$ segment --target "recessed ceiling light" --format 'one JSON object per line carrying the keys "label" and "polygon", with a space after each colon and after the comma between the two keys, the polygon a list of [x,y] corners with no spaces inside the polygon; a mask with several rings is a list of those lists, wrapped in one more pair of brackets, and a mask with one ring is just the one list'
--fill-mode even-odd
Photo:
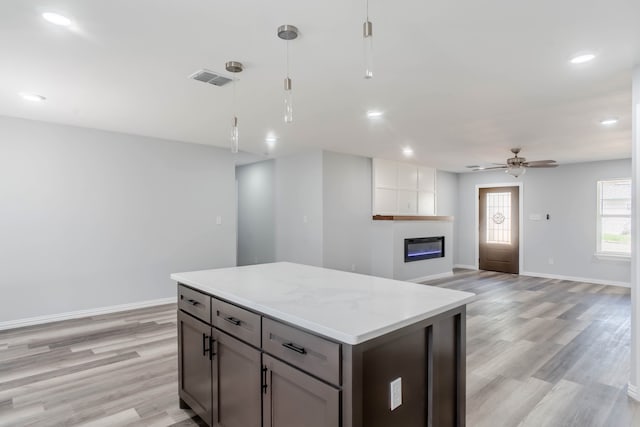
{"label": "recessed ceiling light", "polygon": [[613,118],[609,118],[609,119],[602,120],[600,123],[601,125],[608,126],[614,125],[618,123],[618,119]]}
{"label": "recessed ceiling light", "polygon": [[592,53],[584,53],[575,56],[571,58],[570,62],[573,64],[581,64],[586,63],[595,59],[596,55]]}
{"label": "recessed ceiling light", "polygon": [[70,19],[65,16],[56,13],[50,12],[46,12],[42,14],[42,16],[45,20],[53,24],[61,26],[70,26],[72,22]]}
{"label": "recessed ceiling light", "polygon": [[46,97],[43,96],[38,94],[32,93],[26,93],[22,92],[24,93],[20,93],[20,95],[23,99],[34,102],[42,102],[46,100]]}
{"label": "recessed ceiling light", "polygon": [[276,136],[270,134],[265,138],[265,142],[269,147],[273,147],[277,141],[277,140]]}
{"label": "recessed ceiling light", "polygon": [[410,147],[404,147],[402,151],[405,156],[407,157],[411,157],[414,153],[413,149]]}
{"label": "recessed ceiling light", "polygon": [[367,117],[370,119],[374,119],[382,117],[384,113],[381,111],[373,110],[369,110],[371,111],[367,111]]}

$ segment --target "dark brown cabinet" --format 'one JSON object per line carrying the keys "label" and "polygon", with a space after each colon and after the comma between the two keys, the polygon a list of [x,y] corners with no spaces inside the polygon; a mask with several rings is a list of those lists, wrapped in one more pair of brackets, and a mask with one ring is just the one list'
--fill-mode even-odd
{"label": "dark brown cabinet", "polygon": [[212,415],[214,411],[212,390],[212,360],[211,347],[213,340],[211,336],[212,330],[210,326],[178,310],[178,348],[179,370],[179,390],[180,398],[199,416],[210,425],[212,425]]}
{"label": "dark brown cabinet", "polygon": [[239,306],[180,284],[178,288],[179,392],[181,408],[189,407],[211,427],[386,427],[391,426],[414,427],[465,427],[465,305],[460,306],[355,345],[339,342],[300,327]]}
{"label": "dark brown cabinet", "polygon": [[340,425],[340,394],[339,390],[265,354],[263,358],[265,369],[265,393],[263,407],[264,419],[264,427],[336,427]]}
{"label": "dark brown cabinet", "polygon": [[213,368],[212,385],[217,391],[218,400],[217,425],[223,427],[260,427],[262,418],[261,407],[262,394],[261,381],[261,355],[260,351],[222,332],[214,331],[215,345],[215,362]]}

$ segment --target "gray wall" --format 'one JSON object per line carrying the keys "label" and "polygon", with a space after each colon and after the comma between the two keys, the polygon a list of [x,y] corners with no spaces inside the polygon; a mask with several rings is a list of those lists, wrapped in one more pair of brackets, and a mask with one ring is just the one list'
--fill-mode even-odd
{"label": "gray wall", "polygon": [[371,274],[371,255],[370,251],[372,238],[372,211],[371,206],[372,200],[372,163],[370,158],[324,151],[323,156],[323,249],[324,267],[367,274]]}
{"label": "gray wall", "polygon": [[458,179],[458,174],[444,171],[436,170],[436,215],[443,216],[455,216],[457,213],[457,201]]}
{"label": "gray wall", "polygon": [[[630,279],[630,266],[628,261],[611,261],[599,260],[594,257],[596,250],[596,235],[597,181],[618,178],[627,178],[631,176],[631,163],[629,159],[610,161],[562,165],[555,169],[531,169],[520,179],[523,183],[524,221],[524,264],[520,267],[522,272],[539,273],[628,283]],[[460,174],[458,190],[458,213],[456,224],[456,264],[475,265],[475,188],[477,184],[518,182],[500,171],[494,172]],[[536,221],[528,219],[530,214],[544,214],[550,214],[550,220]],[[553,258],[553,264],[549,264],[549,258]]]}
{"label": "gray wall", "polygon": [[[0,117],[0,272],[0,322],[175,296],[175,285],[168,277],[173,272],[235,265],[236,238],[234,167],[232,156],[227,151],[209,147],[24,120]],[[216,216],[221,216],[222,224],[216,225]]]}
{"label": "gray wall", "polygon": [[321,149],[279,158],[275,160],[276,226],[276,260],[319,266],[323,266],[323,220],[322,197],[322,162],[323,158]]}
{"label": "gray wall", "polygon": [[236,177],[238,188],[238,265],[244,265],[275,262],[275,163],[272,159],[243,166],[236,167]]}
{"label": "gray wall", "polygon": [[[371,218],[372,164],[371,158],[318,150],[311,150],[303,153],[238,167],[237,172],[239,197],[238,256],[239,265],[252,264],[274,260],[296,262],[367,274],[375,272],[371,262],[378,263],[381,255],[379,249],[373,250],[375,235]],[[455,215],[457,199],[457,174],[438,171],[437,179],[438,201],[438,213],[442,215]],[[275,194],[275,219],[270,216],[273,208],[268,198]],[[453,238],[448,234],[447,248],[453,248]],[[388,262],[393,272],[395,257],[389,257]],[[269,251],[275,245],[274,255],[269,257]],[[387,244],[392,246],[395,242],[391,237]]]}

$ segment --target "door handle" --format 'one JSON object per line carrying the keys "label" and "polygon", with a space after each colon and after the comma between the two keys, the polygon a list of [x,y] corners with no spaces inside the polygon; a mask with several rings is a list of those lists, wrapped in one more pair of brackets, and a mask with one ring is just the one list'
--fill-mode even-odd
{"label": "door handle", "polygon": [[300,354],[306,354],[306,352],[305,348],[300,346],[293,343],[282,343],[282,346],[288,349],[296,352]]}
{"label": "door handle", "polygon": [[240,326],[242,322],[242,321],[233,317],[229,316],[230,317],[225,317],[224,320],[237,326]]}

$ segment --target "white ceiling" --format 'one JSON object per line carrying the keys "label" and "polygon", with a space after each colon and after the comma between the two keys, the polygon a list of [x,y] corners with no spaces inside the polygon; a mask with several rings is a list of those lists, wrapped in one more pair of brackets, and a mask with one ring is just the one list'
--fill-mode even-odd
{"label": "white ceiling", "polygon": [[[631,144],[631,68],[640,58],[640,0],[496,0],[480,1],[422,0],[370,1],[370,18],[374,24],[374,80],[363,80],[363,46],[361,34],[365,0],[235,0],[231,1],[177,0],[1,0],[0,7],[0,115],[20,117],[226,147],[232,113],[232,85],[218,88],[185,78],[202,67],[224,72],[224,61],[237,60],[246,64],[237,86],[241,149],[261,155],[266,151],[265,135],[272,131],[279,139],[273,154],[277,156],[312,147],[375,157],[402,159],[401,148],[408,144],[416,151],[413,161],[447,170],[464,171],[465,165],[504,161],[513,146],[523,147],[522,155],[531,160],[552,158],[562,163],[629,157]],[[294,86],[294,123],[286,125],[282,122],[285,43],[274,34],[280,24],[298,25],[302,37],[290,43]],[[51,25],[39,17],[43,11],[58,11],[72,18],[78,26],[72,30]],[[585,49],[599,53],[595,61],[577,67],[568,63],[570,56]],[[44,94],[49,100],[39,104],[26,102],[16,94],[22,90]],[[385,111],[383,120],[369,122],[364,112],[373,108]],[[620,118],[619,125],[605,128],[598,121],[611,116]]]}

